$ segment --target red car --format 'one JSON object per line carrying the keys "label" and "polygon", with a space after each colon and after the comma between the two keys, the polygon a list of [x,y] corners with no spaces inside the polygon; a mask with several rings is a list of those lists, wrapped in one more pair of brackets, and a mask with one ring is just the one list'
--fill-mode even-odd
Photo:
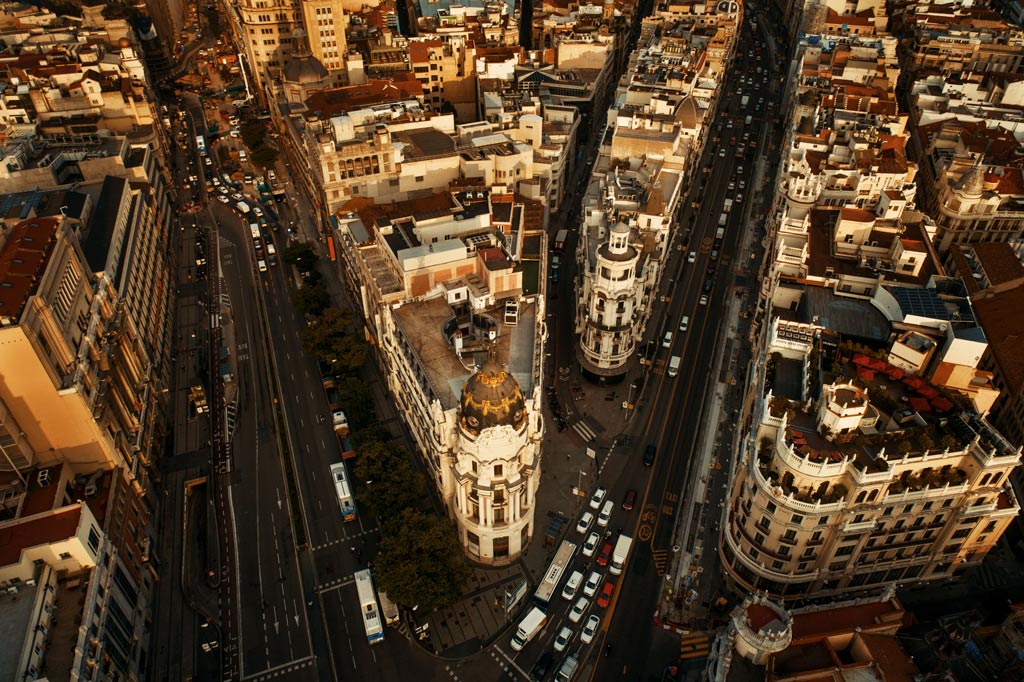
{"label": "red car", "polygon": [[597,599],[597,605],[601,608],[608,608],[615,586],[611,581],[606,581]]}
{"label": "red car", "polygon": [[622,509],[628,511],[632,510],[637,496],[637,492],[633,489],[629,489],[626,494],[624,499],[622,503]]}
{"label": "red car", "polygon": [[605,566],[608,564],[612,551],[612,543],[605,543],[600,552],[597,558],[597,564],[600,566]]}

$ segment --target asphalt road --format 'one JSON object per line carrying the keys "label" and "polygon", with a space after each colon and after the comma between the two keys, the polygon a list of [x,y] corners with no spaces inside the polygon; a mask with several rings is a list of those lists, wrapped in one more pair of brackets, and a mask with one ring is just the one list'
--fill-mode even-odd
{"label": "asphalt road", "polygon": [[[613,499],[628,487],[643,490],[635,528],[629,530],[637,541],[621,587],[605,642],[614,646],[601,660],[592,680],[657,680],[666,666],[678,658],[679,637],[652,626],[651,617],[665,589],[665,573],[675,549],[677,514],[684,512],[683,504],[698,505],[704,500],[680,499],[681,492],[691,490],[694,479],[704,472],[697,470],[701,423],[706,397],[718,378],[712,371],[721,338],[721,325],[732,288],[734,270],[744,265],[748,255],[736,253],[743,226],[741,216],[754,191],[751,180],[757,156],[764,146],[737,161],[731,137],[742,143],[742,129],[750,129],[752,139],[758,140],[770,117],[765,108],[755,109],[758,98],[768,99],[769,86],[756,71],[757,61],[741,50],[725,86],[715,123],[699,165],[708,172],[700,174],[681,206],[680,225],[693,225],[684,250],[676,251],[668,268],[672,281],[662,289],[670,298],[661,316],[662,323],[647,336],[659,344],[654,364],[647,376],[644,399],[650,410],[634,418],[644,418],[635,460],[649,443],[657,445],[658,453],[652,472],[636,467],[612,488]],[[740,179],[745,182],[744,203],[732,205],[719,260],[713,261],[714,238],[727,196],[735,200]],[[671,355],[683,358],[678,377],[672,378],[665,372]],[[708,490],[714,504],[727,494],[723,488]],[[706,306],[699,302],[707,279],[712,281]],[[739,88],[751,98],[749,108],[741,108]],[[665,331],[672,331],[671,349],[661,347]],[[754,75],[755,83],[739,86],[740,75]],[[683,315],[689,316],[689,330],[683,333],[678,328]],[[752,45],[754,38],[746,28],[742,45]],[[688,264],[686,256],[692,249],[696,262]],[[744,126],[747,114],[753,117],[751,126]]]}

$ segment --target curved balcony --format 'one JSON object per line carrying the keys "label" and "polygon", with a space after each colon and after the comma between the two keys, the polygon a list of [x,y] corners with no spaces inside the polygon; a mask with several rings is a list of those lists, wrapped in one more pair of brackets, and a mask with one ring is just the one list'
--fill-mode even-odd
{"label": "curved balcony", "polygon": [[812,495],[804,495],[792,489],[787,491],[777,482],[767,477],[758,462],[756,460],[752,465],[755,480],[758,486],[776,505],[784,507],[789,510],[807,515],[818,514],[822,515],[834,513],[843,510],[845,506],[845,497],[833,502],[825,502],[823,498],[817,499]]}
{"label": "curved balcony", "polygon": [[[719,536],[725,540],[719,543],[723,550],[727,547],[738,563],[742,563],[748,570],[761,577],[781,583],[789,584],[808,583],[818,578],[820,571],[816,568],[806,573],[800,574],[785,573],[771,569],[752,559],[744,552],[745,548],[740,547],[732,537],[732,533],[727,531]],[[722,555],[723,565],[727,570],[731,569],[731,563]],[[747,585],[747,583],[730,570],[734,578]],[[726,528],[732,529],[731,513]]]}

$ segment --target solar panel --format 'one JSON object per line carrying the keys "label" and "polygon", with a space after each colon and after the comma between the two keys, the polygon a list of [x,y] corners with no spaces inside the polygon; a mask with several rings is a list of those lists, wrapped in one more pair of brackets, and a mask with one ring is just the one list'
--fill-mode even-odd
{"label": "solar panel", "polygon": [[949,321],[952,317],[946,305],[933,290],[921,288],[893,287],[889,289],[896,299],[905,315],[909,314],[926,318]]}

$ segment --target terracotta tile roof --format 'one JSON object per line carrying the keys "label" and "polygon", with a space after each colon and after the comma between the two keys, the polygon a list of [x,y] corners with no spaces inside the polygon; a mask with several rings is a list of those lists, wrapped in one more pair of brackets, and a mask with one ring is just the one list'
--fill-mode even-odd
{"label": "terracotta tile roof", "polygon": [[1024,266],[1008,243],[980,243],[971,245],[980,262],[989,281],[993,285],[1005,284],[1024,277]]}
{"label": "terracotta tile roof", "polygon": [[1007,387],[1012,394],[1019,393],[1024,385],[1024,353],[1019,352],[1024,340],[1024,315],[1019,314],[1024,308],[1024,286],[1018,286],[1008,290],[995,292],[991,288],[972,297],[972,307],[989,343],[989,349]]}
{"label": "terracotta tile roof", "polygon": [[886,630],[897,627],[902,624],[905,613],[900,603],[894,600],[889,602],[877,602],[851,605],[819,611],[793,614],[793,642],[811,640],[839,633],[851,633],[859,626],[864,633],[874,630]]}
{"label": "terracotta tile roof", "polygon": [[23,307],[34,291],[40,278],[45,270],[54,245],[54,233],[60,221],[55,218],[35,218],[18,223],[12,228],[7,241],[0,253],[0,317],[9,317],[15,321],[19,318]]}
{"label": "terracotta tile roof", "polygon": [[81,505],[74,505],[55,512],[32,517],[25,520],[12,522],[0,528],[0,566],[8,566],[18,562],[24,549],[64,540],[76,534],[81,520]]}

